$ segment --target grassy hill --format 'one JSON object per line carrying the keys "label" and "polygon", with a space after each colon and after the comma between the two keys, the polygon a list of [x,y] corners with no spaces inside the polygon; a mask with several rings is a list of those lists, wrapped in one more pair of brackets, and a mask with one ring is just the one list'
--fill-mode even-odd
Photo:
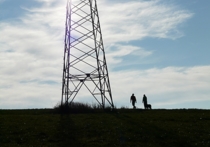
{"label": "grassy hill", "polygon": [[88,147],[142,147],[200,147],[210,147],[210,110],[140,110],[142,109],[136,110],[121,109],[110,112],[97,111],[93,112],[68,114],[58,114],[52,109],[43,109],[39,110],[0,110],[0,147],[27,146],[36,146],[34,147],[42,146],[51,147],[56,146],[63,147],[61,146],[77,147],[81,146]]}

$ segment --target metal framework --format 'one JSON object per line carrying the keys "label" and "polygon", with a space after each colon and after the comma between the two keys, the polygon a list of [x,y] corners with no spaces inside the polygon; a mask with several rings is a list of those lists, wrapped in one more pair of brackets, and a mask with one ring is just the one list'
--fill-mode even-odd
{"label": "metal framework", "polygon": [[105,55],[101,29],[99,19],[96,0],[68,0],[67,2],[66,23],[64,53],[64,59],[62,85],[62,91],[61,104],[71,104],[78,94],[82,87],[86,87],[90,93],[100,105],[103,109],[107,103],[109,106],[114,107],[111,90],[108,71]]}

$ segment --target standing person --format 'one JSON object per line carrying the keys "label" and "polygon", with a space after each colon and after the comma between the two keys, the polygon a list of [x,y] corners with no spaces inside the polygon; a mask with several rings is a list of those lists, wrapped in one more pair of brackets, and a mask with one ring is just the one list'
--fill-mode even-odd
{"label": "standing person", "polygon": [[134,110],[136,108],[135,103],[137,103],[136,97],[135,97],[133,93],[130,99],[130,100],[132,103]]}
{"label": "standing person", "polygon": [[147,98],[145,94],[143,96],[142,103],[144,103],[145,110],[147,107]]}

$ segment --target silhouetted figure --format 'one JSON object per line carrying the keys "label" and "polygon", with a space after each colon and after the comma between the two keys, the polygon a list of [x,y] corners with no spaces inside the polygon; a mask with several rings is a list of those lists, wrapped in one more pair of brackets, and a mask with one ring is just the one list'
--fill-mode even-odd
{"label": "silhouetted figure", "polygon": [[147,98],[145,94],[143,96],[142,103],[144,103],[144,107],[146,110],[147,106]]}
{"label": "silhouetted figure", "polygon": [[147,103],[147,98],[145,94],[143,96],[142,103],[144,103],[144,108],[147,109],[152,109],[152,105]]}
{"label": "silhouetted figure", "polygon": [[135,103],[137,103],[136,97],[135,97],[133,93],[130,99],[130,100],[132,103],[134,110],[136,108]]}

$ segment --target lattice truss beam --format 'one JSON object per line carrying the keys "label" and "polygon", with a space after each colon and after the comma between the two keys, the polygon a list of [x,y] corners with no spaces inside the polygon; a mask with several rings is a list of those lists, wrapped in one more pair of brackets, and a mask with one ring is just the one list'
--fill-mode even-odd
{"label": "lattice truss beam", "polygon": [[111,90],[108,71],[106,61],[104,48],[101,29],[100,24],[99,17],[96,0],[68,0],[67,4],[66,21],[65,39],[64,54],[63,79],[62,84],[62,96],[61,103],[72,103],[76,97],[82,87],[86,87],[91,94],[99,104],[103,107],[108,104],[114,107]]}

